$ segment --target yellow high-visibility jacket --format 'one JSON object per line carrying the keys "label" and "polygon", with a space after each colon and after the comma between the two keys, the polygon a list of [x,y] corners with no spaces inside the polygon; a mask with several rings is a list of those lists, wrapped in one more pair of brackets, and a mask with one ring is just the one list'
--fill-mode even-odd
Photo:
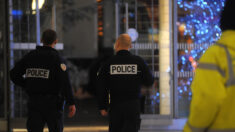
{"label": "yellow high-visibility jacket", "polygon": [[184,128],[184,132],[235,132],[235,30],[227,30],[222,33],[220,40],[214,45],[208,48],[208,49],[200,59],[198,67],[196,70],[195,76],[191,86],[192,90],[192,99],[190,107],[190,114],[187,122]]}

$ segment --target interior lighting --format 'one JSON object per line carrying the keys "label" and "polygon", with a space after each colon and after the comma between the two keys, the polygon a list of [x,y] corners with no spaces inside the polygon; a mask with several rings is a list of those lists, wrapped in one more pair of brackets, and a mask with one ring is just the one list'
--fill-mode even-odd
{"label": "interior lighting", "polygon": [[[32,2],[32,6],[33,14],[36,14],[36,0],[33,0]],[[38,0],[38,6],[40,10],[43,6],[45,2],[45,0]]]}

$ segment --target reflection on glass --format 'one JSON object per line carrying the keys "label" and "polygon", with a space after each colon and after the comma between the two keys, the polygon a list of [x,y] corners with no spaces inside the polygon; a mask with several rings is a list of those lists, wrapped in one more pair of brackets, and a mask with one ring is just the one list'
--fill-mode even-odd
{"label": "reflection on glass", "polygon": [[177,24],[178,28],[178,43],[179,41],[178,48],[178,70],[179,74],[177,91],[178,93],[178,108],[179,113],[177,114],[181,117],[184,117],[188,115],[191,98],[192,94],[190,87],[192,82],[195,69],[196,69],[198,60],[208,47],[217,40],[219,39],[221,32],[219,25],[219,17],[220,12],[224,5],[224,0],[195,0],[191,1],[185,0],[177,0],[178,8],[178,20]]}

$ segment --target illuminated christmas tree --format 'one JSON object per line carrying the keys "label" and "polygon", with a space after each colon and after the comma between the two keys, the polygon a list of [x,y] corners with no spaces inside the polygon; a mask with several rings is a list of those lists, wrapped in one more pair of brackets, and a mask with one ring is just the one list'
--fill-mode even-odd
{"label": "illuminated christmas tree", "polygon": [[[183,50],[181,49],[183,54],[179,54],[178,61],[179,70],[180,72],[191,71],[193,72],[196,68],[197,62],[200,57],[205,51],[208,47],[208,46],[212,44],[219,39],[219,38],[221,34],[221,30],[219,27],[220,13],[224,6],[224,4],[225,0],[177,0],[178,8],[185,11],[187,15],[178,18],[178,22],[181,24],[185,25],[183,35],[189,37],[187,38],[191,40],[192,44],[187,43],[195,48],[188,48]],[[192,77],[190,77],[186,79],[179,79],[178,87],[179,97],[183,96],[188,97],[189,97],[189,101],[192,93],[191,94],[190,86],[192,81]]]}

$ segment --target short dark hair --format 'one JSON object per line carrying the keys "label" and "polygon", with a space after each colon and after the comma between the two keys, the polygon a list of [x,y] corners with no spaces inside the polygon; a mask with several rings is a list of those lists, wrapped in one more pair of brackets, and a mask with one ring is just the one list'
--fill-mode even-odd
{"label": "short dark hair", "polygon": [[222,31],[231,29],[235,30],[235,18],[234,20],[233,15],[230,14],[235,12],[235,0],[226,0],[224,9],[222,10],[220,22],[220,27]]}
{"label": "short dark hair", "polygon": [[42,34],[42,36],[41,40],[44,46],[45,45],[50,45],[57,39],[57,35],[55,31],[51,29],[49,29],[45,30]]}

